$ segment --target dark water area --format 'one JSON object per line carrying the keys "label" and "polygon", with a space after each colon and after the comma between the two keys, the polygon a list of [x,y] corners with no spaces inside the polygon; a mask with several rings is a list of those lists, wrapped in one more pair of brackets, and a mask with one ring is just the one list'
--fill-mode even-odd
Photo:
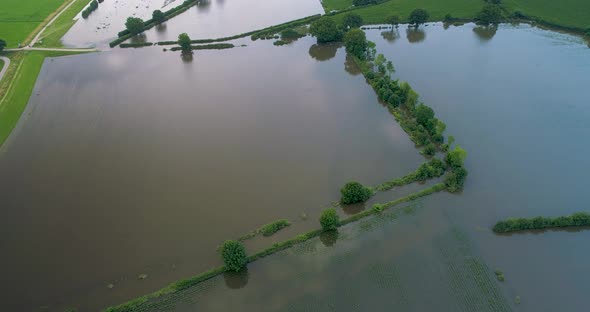
{"label": "dark water area", "polygon": [[[217,38],[230,36],[271,26],[308,16],[325,13],[319,0],[262,0],[254,2],[243,0],[204,0],[186,11],[159,25],[131,39],[131,41],[160,41],[177,40],[179,34],[186,33],[193,39]],[[125,20],[131,16],[141,18],[145,20],[150,19],[154,10],[166,11],[181,4],[181,0],[172,1],[160,0],[106,0],[86,19],[80,18],[62,39],[66,46],[90,46],[107,47],[109,42],[118,37],[117,33],[125,29]]]}
{"label": "dark water area", "polygon": [[[496,236],[490,229],[496,221],[509,217],[558,216],[580,211],[590,212],[590,195],[584,190],[590,166],[586,156],[590,150],[585,138],[589,137],[590,97],[590,51],[580,38],[525,26],[502,25],[494,29],[477,28],[473,25],[446,28],[439,24],[422,27],[418,31],[401,27],[397,31],[367,30],[368,38],[377,44],[378,53],[384,53],[396,66],[396,77],[408,81],[447,126],[447,131],[468,153],[466,164],[470,174],[462,194],[439,193],[414,203],[416,207],[395,209],[394,216],[369,219],[343,227],[337,237],[321,238],[250,265],[246,277],[238,278],[241,287],[232,287],[234,279],[218,277],[162,303],[154,311],[228,310],[257,311],[364,311],[388,309],[406,311],[586,311],[590,272],[589,231],[552,231]],[[504,272],[505,282],[497,282],[492,272],[497,269]]]}
{"label": "dark water area", "polygon": [[[223,240],[235,238],[279,218],[298,220],[303,211],[311,215],[339,198],[339,188],[350,179],[373,185],[408,173],[424,161],[410,141],[346,57],[344,49],[325,48],[335,53],[332,59],[319,60],[316,56],[331,53],[314,46],[315,40],[309,37],[279,48],[266,41],[223,51],[196,51],[190,60],[176,53],[153,48],[123,50],[47,59],[23,117],[0,153],[0,188],[2,192],[2,212],[0,247],[3,251],[1,292],[5,295],[0,311],[62,311],[70,306],[82,311],[94,311],[158,289],[175,280],[192,276],[221,263],[215,249]],[[307,228],[318,228],[316,217],[303,222]]]}

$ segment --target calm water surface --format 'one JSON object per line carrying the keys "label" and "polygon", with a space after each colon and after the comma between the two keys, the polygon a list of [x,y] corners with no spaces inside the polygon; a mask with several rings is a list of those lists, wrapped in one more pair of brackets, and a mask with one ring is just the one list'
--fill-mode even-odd
{"label": "calm water surface", "polygon": [[[26,112],[0,154],[0,187],[3,191],[0,247],[3,251],[2,293],[6,294],[1,311],[61,311],[67,307],[76,307],[81,311],[96,310],[160,288],[170,282],[193,275],[220,263],[216,248],[223,240],[237,237],[280,217],[296,221],[303,212],[311,215],[337,199],[341,185],[352,178],[372,185],[402,175],[417,167],[423,160],[408,137],[376,99],[374,93],[337,46],[317,47],[312,38],[305,38],[292,45],[277,48],[267,41],[229,50],[196,52],[191,60],[156,48],[121,50],[46,60]],[[304,230],[318,227],[315,217],[301,222]],[[148,279],[138,280],[139,274],[148,274]]]}
{"label": "calm water surface", "polygon": [[[282,23],[307,16],[324,13],[320,1],[314,0],[260,0],[255,2],[243,0],[205,0],[170,20],[145,32],[131,40],[150,41],[177,40],[179,33],[188,33],[193,39],[216,38],[234,35]],[[96,45],[100,47],[108,46],[108,42],[116,38],[119,31],[124,30],[127,17],[134,16],[145,20],[150,19],[154,10],[166,11],[181,4],[181,0],[172,1],[168,0],[106,0],[86,19],[80,19],[61,40],[68,46],[89,46]]]}
{"label": "calm water surface", "polygon": [[[590,136],[590,88],[590,50],[579,38],[524,26],[501,25],[498,29],[483,29],[468,25],[445,29],[440,25],[431,25],[418,30],[400,28],[396,31],[367,30],[369,39],[376,42],[378,50],[394,62],[399,78],[410,82],[447,125],[447,130],[468,152],[469,179],[462,195],[437,194],[418,202],[414,213],[392,217],[374,227],[370,219],[344,228],[337,239],[318,239],[305,245],[250,265],[247,275],[219,277],[175,298],[158,309],[176,311],[213,310],[278,311],[358,311],[393,309],[404,311],[498,311],[511,309],[517,311],[586,311],[590,272],[589,231],[555,231],[504,236],[495,235],[489,230],[496,220],[512,216],[561,215],[581,211],[590,212],[590,196],[585,189],[590,165],[586,156],[590,151],[586,138]],[[501,269],[507,278],[504,283],[495,282],[492,271]],[[514,304],[515,296],[522,297],[519,305]],[[482,302],[494,302],[494,306],[481,306]],[[497,290],[503,295],[503,299],[493,295]]]}

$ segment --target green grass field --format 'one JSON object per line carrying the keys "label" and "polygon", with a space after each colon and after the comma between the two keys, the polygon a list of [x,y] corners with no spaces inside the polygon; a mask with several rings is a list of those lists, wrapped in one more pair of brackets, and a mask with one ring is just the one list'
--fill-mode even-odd
{"label": "green grass field", "polygon": [[43,43],[35,45],[38,47],[61,47],[63,46],[60,40],[71,27],[75,24],[76,20],[73,19],[76,15],[86,7],[91,0],[73,0],[76,2],[71,6],[58,17],[44,32],[41,38],[42,42]]}
{"label": "green grass field", "polygon": [[12,79],[3,79],[0,83],[0,145],[2,145],[18,121],[27,104],[44,61],[45,57],[53,57],[66,55],[79,54],[74,52],[40,51],[33,51],[29,52],[17,52],[4,54],[11,59],[11,64],[6,73],[6,77],[10,77]]}
{"label": "green grass field", "polygon": [[562,26],[579,28],[584,29],[590,28],[590,1],[586,0],[562,0],[558,1],[544,0],[504,0],[503,3],[510,11],[520,11],[529,16],[535,17],[548,22]]}
{"label": "green grass field", "polygon": [[53,12],[66,0],[2,0],[0,6],[0,38],[4,39],[7,43],[7,48],[15,47],[22,42]]}
{"label": "green grass field", "polygon": [[[405,21],[413,9],[420,8],[426,9],[430,14],[430,21],[441,21],[447,13],[456,18],[473,19],[483,6],[484,0],[389,0],[387,2],[359,9],[354,11],[362,16],[366,24],[376,24],[383,23],[388,16],[397,15]],[[525,14],[557,25],[585,29],[590,28],[590,0],[565,0],[561,1],[543,0],[504,0],[503,4],[510,12],[519,11]],[[346,9],[352,5],[352,0],[324,0],[323,4],[326,11]],[[343,15],[335,15],[335,19],[340,20]]]}
{"label": "green grass field", "polygon": [[2,70],[4,65],[4,61],[0,59],[0,72]]}

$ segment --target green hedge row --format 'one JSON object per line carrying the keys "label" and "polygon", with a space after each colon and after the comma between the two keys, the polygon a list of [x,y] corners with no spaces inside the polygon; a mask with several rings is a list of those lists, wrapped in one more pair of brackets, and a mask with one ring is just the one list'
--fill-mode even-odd
{"label": "green hedge row", "polygon": [[320,18],[322,16],[319,14],[310,16],[285,23],[273,26],[268,27],[257,31],[252,34],[251,37],[252,40],[255,40],[268,37],[269,36],[273,36],[278,33],[284,30],[298,26],[308,24]]}
{"label": "green hedge row", "polygon": [[120,47],[123,48],[130,48],[139,47],[152,46],[155,44],[151,42],[139,42],[137,43],[124,43],[120,44]]}
{"label": "green hedge row", "polygon": [[422,164],[418,169],[411,173],[401,178],[396,179],[382,183],[374,188],[377,191],[386,191],[391,189],[395,187],[406,185],[415,182],[420,181],[424,181],[431,178],[440,177],[444,174],[447,168],[445,164],[440,160],[435,158],[427,162]]}
{"label": "green hedge row", "polygon": [[[167,11],[164,14],[167,20],[187,10],[192,6],[196,4],[200,0],[185,0],[182,4]],[[118,33],[118,38],[110,42],[109,44],[111,48],[132,37],[135,34],[131,34],[128,30],[124,30]],[[144,27],[142,32],[147,30],[159,24],[152,19],[144,21]]]}
{"label": "green hedge row", "polygon": [[82,11],[82,17],[85,19],[94,11],[98,8],[99,4],[96,0],[93,0],[87,8]]}
{"label": "green hedge row", "polygon": [[[197,50],[218,49],[227,49],[236,47],[232,44],[226,43],[217,43],[219,44],[215,44],[201,45],[191,46],[192,51],[193,50]],[[177,51],[183,49],[180,47],[174,47],[169,50],[173,51]]]}
{"label": "green hedge row", "polygon": [[552,228],[590,226],[590,214],[581,212],[568,216],[564,216],[553,218],[540,216],[533,218],[511,218],[497,222],[493,228],[493,231],[497,233],[504,233],[528,230],[548,229]]}

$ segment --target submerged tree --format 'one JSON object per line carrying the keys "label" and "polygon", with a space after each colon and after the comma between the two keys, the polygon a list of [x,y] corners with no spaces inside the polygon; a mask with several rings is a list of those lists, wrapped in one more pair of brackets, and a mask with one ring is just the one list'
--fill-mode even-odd
{"label": "submerged tree", "polygon": [[345,184],[343,188],[340,190],[341,194],[341,198],[340,202],[343,204],[352,204],[364,202],[370,198],[372,194],[372,190],[370,188],[366,187],[360,183],[355,181],[352,181]]}
{"label": "submerged tree", "polygon": [[334,208],[330,208],[323,211],[320,217],[320,223],[324,231],[329,231],[336,230],[339,224],[339,217],[335,209]]}
{"label": "submerged tree", "polygon": [[144,22],[141,18],[133,17],[128,17],[125,24],[126,28],[129,32],[133,34],[137,34],[143,31],[144,29]]}
{"label": "submerged tree", "polygon": [[228,270],[237,272],[241,270],[245,267],[247,263],[247,259],[246,252],[244,246],[240,242],[233,240],[228,240],[223,243],[221,250],[221,253],[224,263]]}
{"label": "submerged tree", "polygon": [[181,33],[178,37],[178,43],[182,50],[186,52],[187,51],[191,51],[191,40],[187,33]]}
{"label": "submerged tree", "polygon": [[411,12],[411,13],[408,19],[409,23],[414,25],[416,28],[421,24],[426,23],[429,18],[429,14],[426,10],[422,9],[416,9]]}
{"label": "submerged tree", "polygon": [[330,42],[337,41],[341,40],[342,36],[342,32],[337,25],[333,20],[327,17],[323,17],[311,23],[310,29],[310,33],[318,39],[316,40],[320,43]]}
{"label": "submerged tree", "polygon": [[345,34],[344,39],[344,43],[346,47],[346,51],[351,54],[360,59],[365,59],[368,47],[368,43],[364,31],[357,28],[349,31]]}
{"label": "submerged tree", "polygon": [[152,18],[154,22],[159,23],[164,22],[166,18],[165,14],[160,10],[154,10],[152,14]]}

